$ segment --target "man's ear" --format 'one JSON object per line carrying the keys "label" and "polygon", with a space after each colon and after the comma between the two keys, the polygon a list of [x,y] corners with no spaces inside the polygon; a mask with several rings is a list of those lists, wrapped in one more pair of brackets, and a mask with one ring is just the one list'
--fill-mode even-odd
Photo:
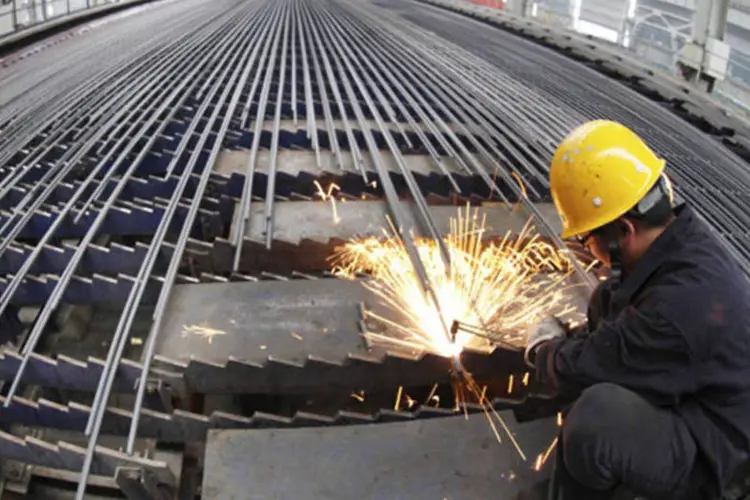
{"label": "man's ear", "polygon": [[633,238],[636,234],[637,229],[635,224],[630,220],[626,218],[620,218],[616,222],[621,239],[626,240]]}

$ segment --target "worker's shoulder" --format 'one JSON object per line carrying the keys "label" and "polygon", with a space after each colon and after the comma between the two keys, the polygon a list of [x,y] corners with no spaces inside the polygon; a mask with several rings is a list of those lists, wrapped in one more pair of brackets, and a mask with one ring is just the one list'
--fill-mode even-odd
{"label": "worker's shoulder", "polygon": [[654,274],[649,284],[649,300],[657,308],[660,314],[684,329],[702,329],[709,330],[717,327],[724,328],[733,324],[750,324],[750,310],[747,306],[750,301],[750,281],[737,263],[730,257],[719,243],[713,244],[704,241],[702,245],[697,242],[688,242],[670,256]]}
{"label": "worker's shoulder", "polygon": [[680,252],[664,262],[653,276],[652,285],[662,295],[673,298],[683,304],[698,302],[707,297],[725,297],[728,301],[744,306],[750,298],[750,282],[745,274],[737,264],[725,256],[711,252],[707,249],[697,249],[687,252]]}
{"label": "worker's shoulder", "polygon": [[667,260],[665,268],[666,274],[689,287],[704,287],[714,289],[715,292],[738,293],[743,295],[750,294],[750,282],[736,260],[716,238],[712,238],[695,241],[688,241]]}
{"label": "worker's shoulder", "polygon": [[686,287],[718,287],[734,293],[750,293],[750,282],[738,262],[718,236],[707,224],[697,217],[690,217],[689,222],[682,225],[678,237],[672,238],[669,250],[665,255],[660,267],[660,274],[668,277]]}

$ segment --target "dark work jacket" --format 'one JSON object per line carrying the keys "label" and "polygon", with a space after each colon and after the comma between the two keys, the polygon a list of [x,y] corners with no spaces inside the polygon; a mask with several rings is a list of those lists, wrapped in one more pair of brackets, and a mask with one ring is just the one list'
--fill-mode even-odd
{"label": "dark work jacket", "polygon": [[724,487],[738,467],[750,457],[750,284],[737,264],[703,221],[687,206],[676,209],[677,217],[652,245],[630,274],[615,289],[610,281],[602,284],[592,297],[589,313],[591,335],[585,338],[570,338],[547,342],[538,349],[536,361],[539,376],[550,379],[557,388],[578,390],[600,382],[614,383],[637,392],[657,406],[671,408],[685,421],[713,474],[709,499]]}

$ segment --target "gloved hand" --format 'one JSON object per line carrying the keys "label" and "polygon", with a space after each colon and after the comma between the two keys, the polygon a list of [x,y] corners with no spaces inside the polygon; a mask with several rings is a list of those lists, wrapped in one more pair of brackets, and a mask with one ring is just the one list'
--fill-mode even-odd
{"label": "gloved hand", "polygon": [[558,338],[563,338],[567,335],[567,330],[563,324],[555,317],[549,316],[530,327],[527,332],[527,346],[525,350],[524,357],[526,362],[530,367],[534,368],[535,350],[544,342]]}

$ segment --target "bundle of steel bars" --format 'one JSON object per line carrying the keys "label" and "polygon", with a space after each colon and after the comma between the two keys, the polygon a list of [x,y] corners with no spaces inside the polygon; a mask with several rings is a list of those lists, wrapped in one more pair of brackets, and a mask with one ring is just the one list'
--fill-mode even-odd
{"label": "bundle of steel bars", "polygon": [[[510,207],[520,201],[541,232],[562,248],[548,204],[547,165],[557,144],[572,127],[590,118],[612,118],[634,128],[666,159],[680,199],[691,202],[721,236],[746,271],[750,271],[750,255],[746,241],[749,176],[746,161],[716,139],[646,97],[585,65],[497,28],[425,4],[403,0],[245,0],[170,0],[155,2],[79,28],[0,59],[0,339],[9,343],[0,361],[0,378],[5,380],[3,422],[12,426],[33,418],[39,427],[58,427],[85,434],[85,454],[56,447],[57,467],[84,470],[77,497],[82,499],[89,473],[110,475],[118,463],[165,469],[138,459],[139,436],[166,432],[164,422],[183,421],[172,440],[189,441],[214,426],[240,426],[241,416],[168,414],[160,422],[147,401],[155,384],[184,385],[181,391],[283,392],[281,379],[309,389],[342,380],[365,383],[386,362],[429,385],[431,360],[355,360],[346,352],[317,366],[309,357],[320,348],[295,345],[309,362],[302,368],[230,349],[214,360],[208,347],[179,347],[178,311],[190,296],[198,318],[211,304],[229,301],[251,309],[265,297],[319,296],[334,288],[348,307],[359,300],[345,284],[310,285],[307,278],[324,276],[328,240],[348,238],[365,230],[356,222],[377,202],[377,216],[399,228],[427,293],[431,286],[412,241],[415,234],[442,241],[444,232],[434,204],[499,202]],[[67,351],[59,346],[71,308],[89,308],[85,329],[92,330],[93,317],[106,317],[101,349]],[[346,202],[352,222],[346,233],[312,216],[324,186],[336,186],[318,207],[333,199]],[[123,453],[112,455],[95,448],[103,432],[127,434]],[[0,453],[23,462],[35,454],[2,434]],[[350,375],[331,378],[327,363],[347,360]],[[240,358],[248,375],[237,379],[231,367]],[[117,394],[135,392],[124,408],[117,408]],[[320,245],[302,243],[319,227]],[[271,278],[309,284],[255,283]],[[578,279],[592,287],[593,279],[578,268]],[[305,419],[276,422],[280,425],[305,425]],[[242,426],[272,425],[246,418]],[[192,355],[212,360],[202,366]],[[191,354],[178,360],[179,348]],[[302,381],[298,371],[314,375]]]}

